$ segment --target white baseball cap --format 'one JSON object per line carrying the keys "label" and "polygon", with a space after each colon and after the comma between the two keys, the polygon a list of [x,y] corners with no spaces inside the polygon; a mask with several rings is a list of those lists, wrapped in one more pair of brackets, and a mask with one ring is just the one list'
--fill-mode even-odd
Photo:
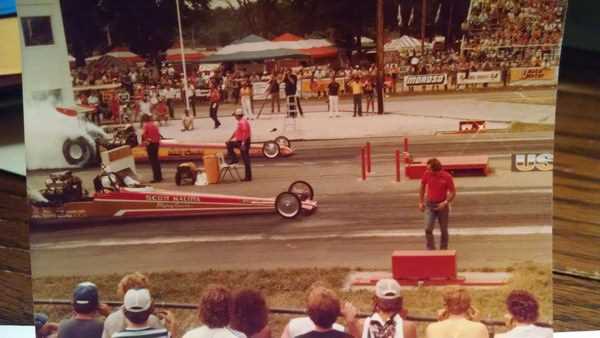
{"label": "white baseball cap", "polygon": [[383,299],[395,299],[401,297],[400,288],[400,284],[394,279],[389,278],[385,278],[378,281],[375,287],[375,293],[378,298]]}
{"label": "white baseball cap", "polygon": [[124,306],[127,311],[132,312],[141,312],[145,311],[149,309],[152,303],[151,295],[148,289],[131,289],[127,291],[124,297]]}

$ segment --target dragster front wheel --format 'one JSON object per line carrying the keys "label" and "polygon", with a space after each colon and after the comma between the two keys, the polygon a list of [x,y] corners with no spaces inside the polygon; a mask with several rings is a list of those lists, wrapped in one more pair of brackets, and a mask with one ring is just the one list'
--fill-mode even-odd
{"label": "dragster front wheel", "polygon": [[280,147],[276,142],[272,141],[268,141],[263,144],[262,150],[263,154],[266,158],[271,159],[277,158],[280,154]]}
{"label": "dragster front wheel", "polygon": [[286,219],[290,219],[294,218],[298,216],[302,210],[302,203],[297,195],[289,192],[281,192],[277,197],[275,201],[275,208],[278,214]]}
{"label": "dragster front wheel", "polygon": [[291,148],[291,143],[289,139],[287,137],[283,136],[279,136],[273,141],[276,143],[281,147],[284,147]]}
{"label": "dragster front wheel", "polygon": [[314,191],[311,185],[308,183],[304,181],[295,181],[289,186],[288,191],[289,192],[294,194],[298,196],[298,197],[301,201],[312,200],[314,199]]}

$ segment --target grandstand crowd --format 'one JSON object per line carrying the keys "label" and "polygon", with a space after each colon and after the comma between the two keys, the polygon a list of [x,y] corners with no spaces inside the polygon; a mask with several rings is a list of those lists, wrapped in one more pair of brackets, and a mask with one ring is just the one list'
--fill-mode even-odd
{"label": "grandstand crowd", "polygon": [[[269,338],[274,337],[269,322],[269,310],[267,301],[260,291],[250,288],[229,289],[222,285],[207,285],[199,296],[197,312],[201,325],[186,331],[178,327],[176,319],[171,311],[155,308],[148,278],[139,273],[125,275],[117,285],[117,295],[122,298],[122,306],[112,309],[100,301],[98,288],[92,282],[82,282],[75,287],[72,300],[72,314],[58,323],[50,321],[46,314],[35,313],[35,323],[37,338],[127,338],[131,337],[154,338],[181,337],[186,338]],[[407,318],[411,304],[405,304],[399,283],[393,279],[381,279],[375,284],[371,310],[368,316],[360,316],[357,308],[350,303],[341,301],[335,291],[318,282],[308,290],[305,302],[305,315],[288,321],[280,338],[417,338],[417,324]],[[539,305],[535,297],[527,291],[513,290],[506,299],[506,332],[492,335],[485,324],[479,321],[479,312],[471,305],[471,298],[466,288],[457,286],[444,288],[436,321],[428,324],[425,331],[425,338],[487,338],[493,336],[499,338],[551,338],[553,330],[535,325],[539,315]]]}

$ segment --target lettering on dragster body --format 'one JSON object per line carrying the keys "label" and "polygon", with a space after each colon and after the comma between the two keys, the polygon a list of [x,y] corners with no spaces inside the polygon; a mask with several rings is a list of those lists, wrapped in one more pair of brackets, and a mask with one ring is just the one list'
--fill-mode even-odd
{"label": "lettering on dragster body", "polygon": [[163,202],[202,202],[201,197],[197,196],[179,196],[159,195],[146,195],[146,200],[150,201]]}

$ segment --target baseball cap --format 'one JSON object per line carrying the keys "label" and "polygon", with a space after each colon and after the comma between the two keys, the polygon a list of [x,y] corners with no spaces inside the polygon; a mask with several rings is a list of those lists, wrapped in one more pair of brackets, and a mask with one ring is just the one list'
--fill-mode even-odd
{"label": "baseball cap", "polygon": [[242,110],[238,108],[238,109],[235,110],[232,115],[235,116],[243,116],[243,112]]}
{"label": "baseball cap", "polygon": [[49,319],[47,315],[43,313],[35,313],[34,316],[34,325],[36,329],[36,330],[40,330],[48,321]]}
{"label": "baseball cap", "polygon": [[91,282],[83,282],[78,284],[74,291],[73,296],[73,306],[76,312],[81,312],[85,313],[90,312],[97,308],[99,303],[98,296],[98,292],[97,288],[95,284]]}
{"label": "baseball cap", "polygon": [[378,298],[383,299],[395,299],[401,297],[400,286],[398,282],[394,279],[389,278],[385,278],[378,281],[375,287],[375,293]]}
{"label": "baseball cap", "polygon": [[141,312],[145,311],[149,309],[152,303],[151,295],[148,289],[131,289],[126,292],[124,299],[124,306],[127,311],[132,312]]}

